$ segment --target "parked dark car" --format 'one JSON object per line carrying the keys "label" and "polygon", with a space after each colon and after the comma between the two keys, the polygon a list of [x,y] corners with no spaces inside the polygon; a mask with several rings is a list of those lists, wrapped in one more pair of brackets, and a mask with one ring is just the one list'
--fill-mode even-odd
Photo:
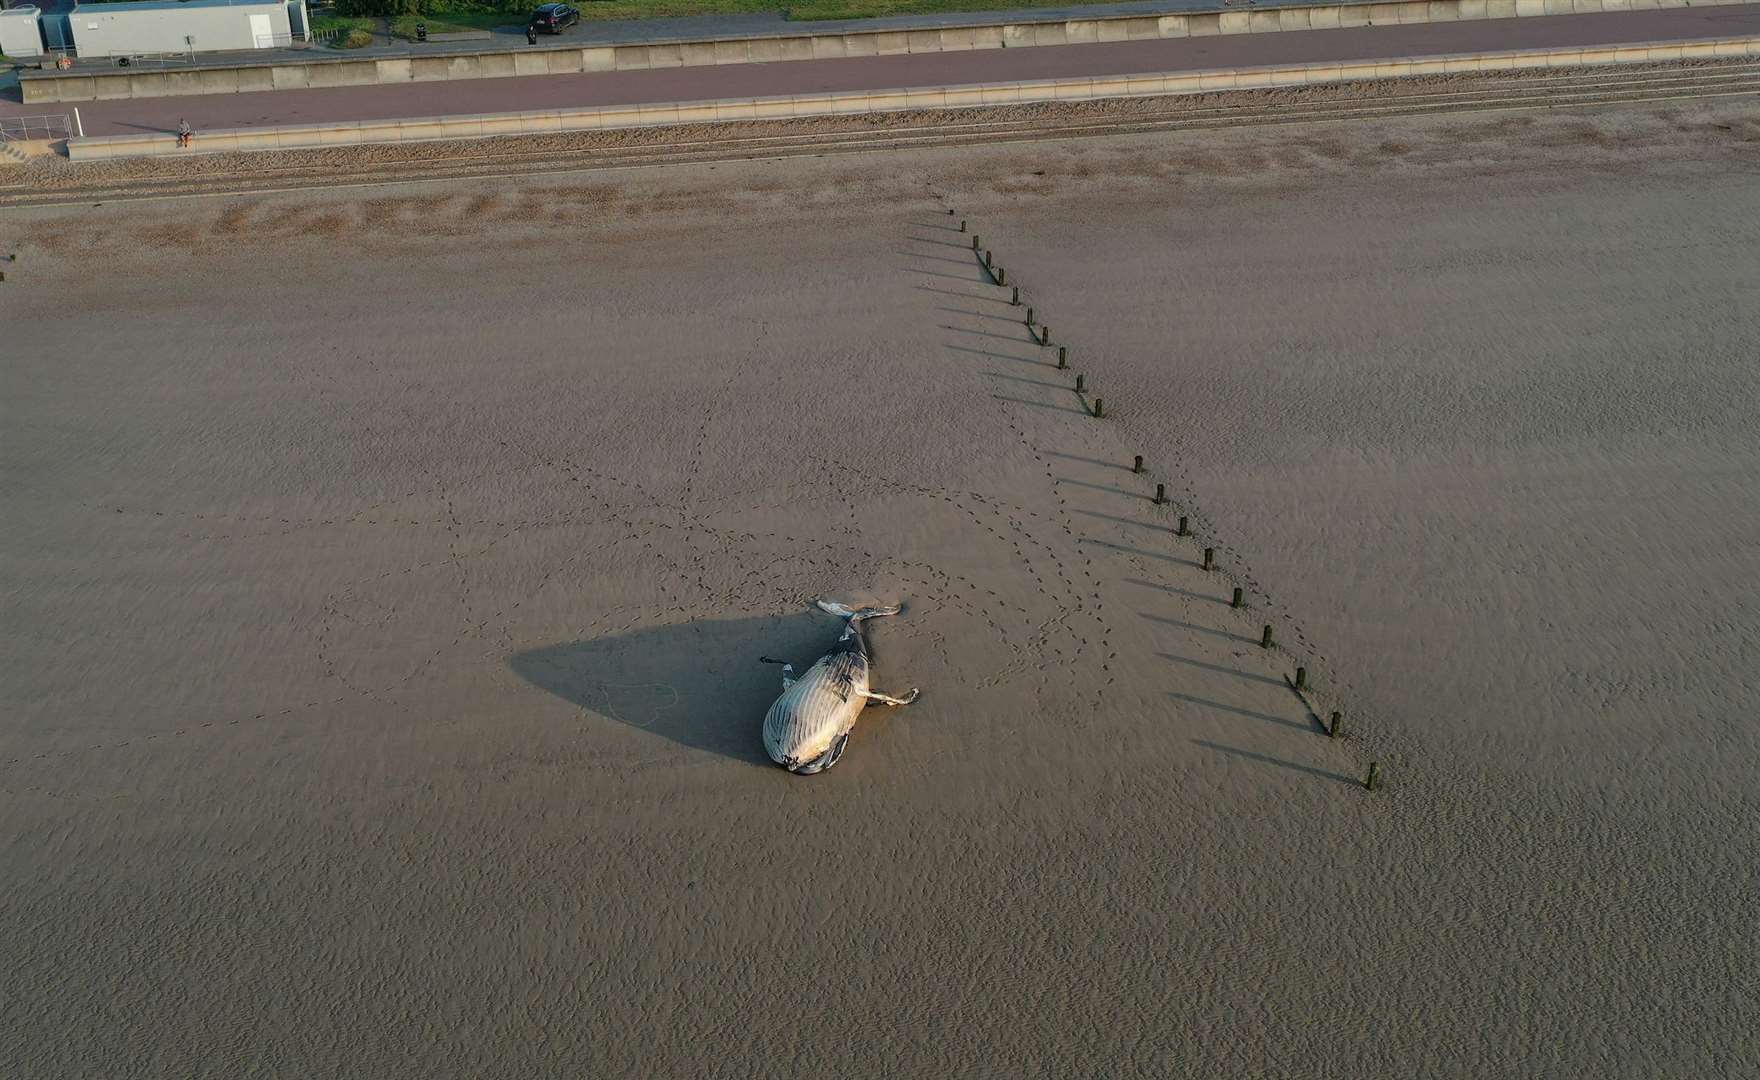
{"label": "parked dark car", "polygon": [[577,8],[561,3],[549,3],[538,7],[533,13],[530,26],[537,31],[558,34],[566,28],[580,22],[580,13]]}

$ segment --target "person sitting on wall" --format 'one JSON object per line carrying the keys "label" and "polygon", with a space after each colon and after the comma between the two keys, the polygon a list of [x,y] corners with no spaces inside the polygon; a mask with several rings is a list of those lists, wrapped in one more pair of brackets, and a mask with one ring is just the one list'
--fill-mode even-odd
{"label": "person sitting on wall", "polygon": [[537,45],[537,32],[535,24],[529,24],[526,30],[526,36],[529,45]]}
{"label": "person sitting on wall", "polygon": [[177,134],[177,145],[181,148],[189,148],[191,145],[193,132],[186,119],[180,119]]}

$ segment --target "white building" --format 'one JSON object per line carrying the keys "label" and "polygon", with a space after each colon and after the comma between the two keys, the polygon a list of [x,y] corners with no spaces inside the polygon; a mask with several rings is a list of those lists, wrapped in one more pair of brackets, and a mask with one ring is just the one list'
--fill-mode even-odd
{"label": "white building", "polygon": [[40,56],[44,51],[39,24],[39,9],[33,6],[24,6],[0,11],[0,54],[14,58],[24,58]]}
{"label": "white building", "polygon": [[134,2],[77,5],[67,17],[74,50],[82,58],[134,55],[246,50],[289,47],[296,32],[303,38],[308,26],[304,0],[145,0]]}

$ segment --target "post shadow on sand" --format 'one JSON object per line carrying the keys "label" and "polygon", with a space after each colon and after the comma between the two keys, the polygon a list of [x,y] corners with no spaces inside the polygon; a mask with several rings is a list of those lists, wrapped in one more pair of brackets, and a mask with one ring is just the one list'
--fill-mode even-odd
{"label": "post shadow on sand", "polygon": [[895,253],[909,257],[947,263],[959,266],[965,266],[971,264],[969,259],[917,252],[904,251]]}
{"label": "post shadow on sand", "polygon": [[1235,633],[1226,629],[1205,626],[1165,616],[1147,612],[1138,612],[1139,617],[1147,621],[1219,638],[1238,644],[1249,645],[1258,645],[1258,639]]}
{"label": "post shadow on sand", "polygon": [[1160,522],[1144,520],[1082,509],[1073,511],[1073,513],[1109,521],[1122,525],[1150,529],[1160,532],[1166,531],[1166,525]]}
{"label": "post shadow on sand", "polygon": [[1079,537],[1077,543],[1100,547],[1141,558],[1150,559],[1201,569],[1201,564],[1195,560],[1187,559],[1161,552],[1156,552],[1086,537]]}
{"label": "post shadow on sand", "polygon": [[964,328],[943,324],[939,328],[947,331],[989,338],[1015,344],[1026,344],[1020,336],[1011,334],[1006,335],[994,333],[986,330],[979,330]]}
{"label": "post shadow on sand", "polygon": [[918,284],[913,287],[922,291],[927,291],[972,301],[998,303],[1009,306],[1009,300],[992,295],[977,295],[967,292],[942,289],[928,285]]}
{"label": "post shadow on sand", "polygon": [[936,238],[913,236],[909,236],[906,238],[912,242],[935,246],[940,246],[963,250],[969,248],[968,244],[961,243],[950,240]]}
{"label": "post shadow on sand", "polygon": [[1280,759],[1263,754],[1202,739],[1194,739],[1193,742],[1197,745],[1236,757],[1271,765],[1307,774],[1356,786],[1362,785],[1361,779]]}
{"label": "post shadow on sand", "polygon": [[1321,734],[1328,734],[1327,724],[1321,717],[1318,710],[1305,691],[1297,686],[1295,681],[1290,675],[1285,675],[1283,680],[1284,684],[1302,705],[1305,715],[1313,730],[1317,730]]}
{"label": "post shadow on sand", "polygon": [[1118,461],[1109,461],[1051,450],[1043,451],[1047,456],[1060,458],[1108,468],[1114,468],[1128,472],[1132,471],[1129,463]]}
{"label": "post shadow on sand", "polygon": [[1065,391],[1069,389],[1067,385],[1048,381],[1031,379],[1019,376],[1010,375],[999,372],[986,372],[980,373],[990,377],[1057,391]]}
{"label": "post shadow on sand", "polygon": [[1139,578],[1126,578],[1123,583],[1131,585],[1160,591],[1165,593],[1179,595],[1195,600],[1217,604],[1226,607],[1230,606],[1229,597],[1203,594],[1180,588]]}
{"label": "post shadow on sand", "polygon": [[1156,652],[1156,656],[1169,661],[1235,677],[1244,680],[1278,687],[1282,683],[1277,679],[1238,670],[1224,666],[1164,652]]}
{"label": "post shadow on sand", "polygon": [[946,345],[942,347],[950,350],[993,359],[1004,360],[1035,366],[1055,367],[1055,363],[1030,357],[1022,357],[956,345]]}
{"label": "post shadow on sand", "polygon": [[1007,313],[994,313],[978,312],[962,309],[942,306],[938,306],[936,310],[951,314],[975,318],[989,319],[1011,324],[1020,324],[1022,320],[1017,316]]}
{"label": "post shadow on sand", "polygon": [[1024,405],[1051,411],[1063,412],[1078,415],[1086,415],[1085,411],[1077,408],[1052,404],[996,394],[992,394],[992,399]]}
{"label": "post shadow on sand", "polygon": [[[956,275],[934,270],[924,269],[917,267],[904,267],[900,269],[904,272],[927,276],[943,278],[968,284],[981,284],[980,279],[967,275]],[[1006,298],[1002,302],[1006,303]]]}
{"label": "post shadow on sand", "polygon": [[588,712],[582,724],[624,724],[685,747],[755,764],[770,763],[760,740],[764,712],[781,692],[780,668],[759,662],[761,656],[791,660],[800,671],[826,652],[843,630],[840,621],[813,610],[785,615],[706,620],[640,629],[590,640],[567,642],[518,652],[508,662],[512,670],[527,681]]}
{"label": "post shadow on sand", "polygon": [[1153,503],[1153,496],[1145,491],[1131,491],[1117,486],[1076,479],[1060,475],[1056,477],[1056,482],[1061,485],[1075,486],[1110,494],[1117,495],[1133,501],[1145,501]]}
{"label": "post shadow on sand", "polygon": [[1306,732],[1313,729],[1308,725],[1277,716],[1219,702],[1176,691],[1170,691],[1166,693],[1170,699],[1199,707]]}

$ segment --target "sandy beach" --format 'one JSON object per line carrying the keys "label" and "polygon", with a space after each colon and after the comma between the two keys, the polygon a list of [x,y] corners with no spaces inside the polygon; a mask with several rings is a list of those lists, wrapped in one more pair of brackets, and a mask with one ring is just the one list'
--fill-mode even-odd
{"label": "sandy beach", "polygon": [[[1760,1070],[1752,959],[1760,950],[1760,423],[1760,107],[1736,98],[1551,115],[1435,117],[607,173],[5,212],[0,451],[0,1072],[21,1077],[470,1076],[1744,1076]],[[880,688],[923,688],[909,708],[869,710],[834,771],[799,779],[766,760],[757,728],[780,684],[760,655],[810,662],[839,632],[814,598],[903,603],[871,628]],[[971,252],[972,231],[1023,294],[1016,308]]]}

